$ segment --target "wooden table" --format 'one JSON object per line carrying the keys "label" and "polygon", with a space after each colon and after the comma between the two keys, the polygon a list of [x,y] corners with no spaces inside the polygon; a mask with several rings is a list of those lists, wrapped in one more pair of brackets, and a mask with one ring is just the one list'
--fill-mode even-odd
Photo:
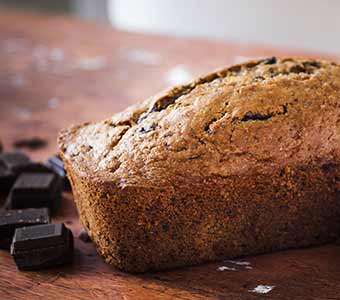
{"label": "wooden table", "polygon": [[[241,45],[230,43],[145,35],[116,31],[108,26],[90,23],[63,16],[44,16],[1,10],[0,15],[0,136],[6,150],[10,150],[14,140],[24,137],[39,136],[49,141],[45,149],[28,152],[35,160],[44,160],[56,151],[56,136],[60,129],[74,123],[104,118],[134,102],[141,100],[176,82],[180,82],[220,66],[230,64],[250,57],[280,55],[302,55],[303,52],[268,47]],[[287,251],[241,259],[250,265],[242,265],[226,261],[170,271],[139,275],[131,275],[120,272],[105,264],[97,254],[94,245],[81,242],[77,237],[81,229],[71,194],[65,193],[61,209],[56,219],[65,222],[75,235],[75,257],[73,265],[39,272],[18,272],[8,252],[0,250],[0,299],[131,299],[135,300],[206,299],[340,299],[340,246],[326,245],[322,247]],[[259,285],[275,286],[268,294],[262,294],[251,291]],[[228,267],[223,272],[217,269],[222,266]]]}

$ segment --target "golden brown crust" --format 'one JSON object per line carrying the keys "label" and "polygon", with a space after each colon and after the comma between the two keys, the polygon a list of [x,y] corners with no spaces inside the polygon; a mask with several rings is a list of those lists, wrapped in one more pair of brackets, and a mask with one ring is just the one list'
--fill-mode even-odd
{"label": "golden brown crust", "polygon": [[73,127],[62,132],[59,138],[61,153],[71,180],[81,219],[106,260],[122,269],[134,272],[180,266],[218,259],[325,242],[333,238],[340,227],[340,202],[337,198],[339,183],[335,177],[339,173],[340,153],[340,67],[334,63],[304,59],[272,59],[250,62],[221,70],[147,100],[105,121]]}

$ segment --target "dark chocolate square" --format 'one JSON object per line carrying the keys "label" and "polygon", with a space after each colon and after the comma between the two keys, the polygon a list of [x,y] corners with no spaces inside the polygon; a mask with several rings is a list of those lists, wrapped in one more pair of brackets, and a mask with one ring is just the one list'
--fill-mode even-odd
{"label": "dark chocolate square", "polygon": [[16,176],[5,168],[4,166],[0,164],[0,192],[8,192],[13,184],[14,184]]}
{"label": "dark chocolate square", "polygon": [[13,209],[31,208],[48,207],[51,213],[55,213],[56,210],[59,205],[61,196],[61,186],[60,179],[57,174],[51,173],[22,173],[18,178],[12,188],[9,196],[7,202],[7,207]]}
{"label": "dark chocolate square", "polygon": [[37,172],[44,173],[56,173],[54,170],[43,164],[39,163],[33,162],[24,154],[20,152],[8,152],[0,154],[0,192],[8,192],[14,183],[16,179],[20,174],[25,173]]}
{"label": "dark chocolate square", "polygon": [[29,208],[31,209],[7,210],[0,210],[0,248],[8,249],[16,228],[20,228],[20,227],[37,225],[44,224],[48,224],[50,221],[49,213],[47,208],[37,208],[39,209]]}
{"label": "dark chocolate square", "polygon": [[0,153],[0,192],[8,192],[15,181],[16,177],[32,163],[28,157],[24,154],[20,152],[7,152],[3,153]]}
{"label": "dark chocolate square", "polygon": [[11,254],[20,270],[32,270],[45,268],[59,265],[67,263],[72,260],[73,248],[73,237],[72,232],[61,223],[56,223],[54,224],[40,225],[16,229],[11,246]]}
{"label": "dark chocolate square", "polygon": [[54,224],[49,224],[46,226],[39,226],[25,227],[15,233],[15,240],[12,241],[15,243],[15,249],[18,250],[22,249],[26,250],[33,249],[50,247],[54,247],[66,243],[67,238],[66,231],[66,227],[61,223]]}
{"label": "dark chocolate square", "polygon": [[0,154],[0,163],[4,168],[13,173],[16,173],[17,169],[23,167],[31,162],[28,156],[20,152],[6,152]]}

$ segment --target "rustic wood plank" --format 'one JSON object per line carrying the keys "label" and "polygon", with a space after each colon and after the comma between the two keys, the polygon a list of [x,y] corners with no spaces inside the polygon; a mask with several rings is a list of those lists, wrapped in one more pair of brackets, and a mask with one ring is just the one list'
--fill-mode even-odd
{"label": "rustic wood plank", "polygon": [[[0,137],[8,151],[17,138],[39,136],[49,141],[48,146],[40,150],[27,152],[36,160],[44,160],[56,151],[56,138],[58,130],[71,124],[104,118],[134,102],[141,100],[169,86],[174,79],[184,79],[248,57],[279,55],[303,55],[303,52],[268,47],[241,45],[230,43],[135,34],[117,31],[107,26],[90,23],[62,16],[44,16],[1,10],[0,16]],[[163,272],[139,275],[129,275],[116,270],[102,261],[92,244],[85,244],[76,238],[75,243],[76,251],[73,265],[39,272],[18,272],[9,254],[5,251],[0,251],[0,299],[87,299],[91,298],[148,300],[197,299],[340,299],[340,246],[328,245],[322,247],[287,251],[242,259],[250,265],[239,265],[227,261]],[[66,222],[77,238],[82,228],[78,221],[77,213],[70,193],[65,193],[57,220]],[[259,294],[251,292],[258,285],[276,286],[267,294]],[[227,267],[223,272],[217,269],[222,266]]]}

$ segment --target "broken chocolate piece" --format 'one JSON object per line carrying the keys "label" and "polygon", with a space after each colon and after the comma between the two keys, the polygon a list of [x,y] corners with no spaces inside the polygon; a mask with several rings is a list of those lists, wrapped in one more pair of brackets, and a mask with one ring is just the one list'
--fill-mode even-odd
{"label": "broken chocolate piece", "polygon": [[15,180],[18,174],[31,163],[30,159],[24,154],[19,152],[6,152],[0,154],[0,192],[8,192]]}
{"label": "broken chocolate piece", "polygon": [[18,168],[21,169],[25,166],[31,163],[31,161],[28,156],[20,152],[6,152],[0,154],[0,165],[2,166],[10,172],[15,173],[17,172]]}
{"label": "broken chocolate piece", "polygon": [[0,155],[0,168],[1,168],[12,174],[16,176],[24,172],[54,172],[49,167],[44,165],[40,163],[36,163],[31,161],[28,156],[20,152],[6,152],[1,154]]}
{"label": "broken chocolate piece", "polygon": [[90,243],[91,241],[91,239],[88,234],[86,230],[84,228],[80,233],[78,237],[79,239],[85,243]]}
{"label": "broken chocolate piece", "polygon": [[62,178],[63,184],[63,188],[64,190],[71,191],[71,186],[67,176],[66,172],[64,168],[64,164],[62,160],[59,155],[54,155],[47,160],[46,166],[52,170]]}
{"label": "broken chocolate piece", "polygon": [[49,223],[50,221],[49,213],[47,208],[41,208],[37,209],[31,208],[30,209],[8,210],[0,210],[0,248],[9,249],[10,244],[11,242],[16,228],[18,228],[26,226],[30,226]]}
{"label": "broken chocolate piece", "polygon": [[71,231],[65,227],[63,223],[56,223],[54,224],[49,224],[26,227],[16,229],[11,246],[11,253],[16,263],[19,270],[34,270],[41,269],[64,264],[72,261],[73,251],[73,236]]}
{"label": "broken chocolate piece", "polygon": [[13,184],[15,180],[15,178],[14,174],[11,173],[0,164],[0,192],[8,192]]}
{"label": "broken chocolate piece", "polygon": [[3,192],[8,192],[14,183],[16,179],[20,174],[29,172],[30,173],[38,172],[41,173],[53,173],[55,172],[46,166],[40,163],[29,162],[29,163],[18,164],[15,168],[14,171],[11,171],[2,165],[0,163],[0,191]]}
{"label": "broken chocolate piece", "polygon": [[12,188],[8,198],[6,207],[9,208],[14,209],[31,208],[48,207],[51,213],[55,213],[59,205],[61,197],[61,184],[60,179],[57,174],[51,173],[22,173],[18,178]]}
{"label": "broken chocolate piece", "polygon": [[13,144],[14,147],[17,148],[27,148],[33,150],[39,149],[44,147],[47,145],[47,141],[41,138],[37,137],[33,137],[31,138],[26,138],[18,140],[16,140]]}

